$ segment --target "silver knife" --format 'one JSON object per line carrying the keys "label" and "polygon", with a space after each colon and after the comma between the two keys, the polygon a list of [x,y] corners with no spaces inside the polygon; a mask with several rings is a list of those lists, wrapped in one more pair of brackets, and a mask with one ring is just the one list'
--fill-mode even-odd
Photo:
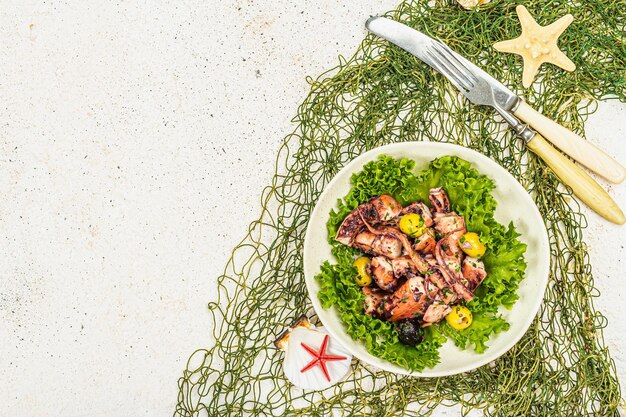
{"label": "silver knife", "polygon": [[[515,130],[525,141],[528,147],[543,159],[546,163],[565,184],[571,187],[576,196],[603,217],[617,224],[623,224],[626,220],[622,211],[604,189],[584,171],[547,142],[544,137],[548,139],[563,151],[588,168],[614,182],[621,182],[626,176],[626,170],[616,161],[592,144],[533,109],[508,88],[480,68],[450,49],[447,45],[401,23],[384,17],[372,17],[366,21],[366,28],[371,32],[393,43],[411,53],[443,75],[467,98],[475,104],[492,106]],[[538,133],[521,123],[519,118],[528,123],[540,133]]]}

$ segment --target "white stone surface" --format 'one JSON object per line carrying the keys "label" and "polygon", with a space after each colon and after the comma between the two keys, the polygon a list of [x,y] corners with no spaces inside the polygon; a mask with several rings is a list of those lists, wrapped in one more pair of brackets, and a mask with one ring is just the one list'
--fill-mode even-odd
{"label": "white stone surface", "polygon": [[[258,215],[260,190],[270,180],[275,154],[284,135],[291,130],[290,120],[307,90],[305,75],[316,75],[335,64],[339,53],[350,55],[364,34],[365,17],[393,8],[395,1],[199,1],[25,1],[3,3],[0,23],[0,223],[0,416],[112,416],[171,415],[176,398],[176,381],[191,350],[207,345],[209,325],[206,303],[233,244],[243,236],[247,224]],[[589,225],[586,231],[597,285],[603,292],[595,305],[610,319],[605,334],[622,380],[626,379],[626,354],[624,310],[624,230],[588,213]],[[625,163],[626,105],[613,102],[602,104],[589,123],[589,136]],[[626,189],[623,185],[609,187],[622,207],[626,207]],[[458,411],[445,409],[439,415],[457,415]]]}

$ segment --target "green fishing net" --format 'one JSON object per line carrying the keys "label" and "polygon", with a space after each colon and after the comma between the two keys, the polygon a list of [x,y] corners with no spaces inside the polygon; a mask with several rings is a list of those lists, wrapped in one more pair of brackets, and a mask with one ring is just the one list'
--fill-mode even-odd
{"label": "green fishing net", "polygon": [[[495,121],[492,110],[467,104],[447,81],[405,51],[369,34],[351,60],[341,58],[338,66],[310,81],[311,89],[295,116],[295,131],[286,137],[278,155],[273,181],[262,193],[262,211],[232,255],[218,281],[216,298],[209,303],[213,335],[212,346],[192,353],[180,380],[175,416],[331,416],[427,416],[439,405],[460,404],[464,414],[473,409],[481,409],[487,416],[616,416],[621,394],[614,365],[601,335],[607,320],[594,309],[592,301],[597,295],[582,232],[587,223],[576,202],[548,168],[525,148],[504,123]],[[346,380],[320,393],[296,389],[282,376],[283,353],[274,348],[271,341],[295,318],[304,312],[316,321],[305,287],[302,268],[302,246],[307,222],[318,196],[336,173],[349,161],[371,148],[399,141],[436,141],[457,143],[482,152],[503,166],[529,190],[545,219],[550,238],[552,258],[550,281],[541,310],[525,337],[501,358],[474,371],[450,377],[422,379],[399,376],[352,362],[352,372]],[[515,55],[498,53],[491,48],[494,42],[519,36],[520,29],[513,2],[496,0],[469,12],[450,1],[406,1],[388,16],[437,37],[524,96],[529,103],[549,117],[582,134],[584,120],[594,109],[594,100],[615,97],[625,102],[626,44],[623,0],[528,0],[524,4],[543,26],[570,12],[576,19],[560,38],[560,45],[578,67],[571,74],[546,63],[532,89],[521,91],[521,59]]]}

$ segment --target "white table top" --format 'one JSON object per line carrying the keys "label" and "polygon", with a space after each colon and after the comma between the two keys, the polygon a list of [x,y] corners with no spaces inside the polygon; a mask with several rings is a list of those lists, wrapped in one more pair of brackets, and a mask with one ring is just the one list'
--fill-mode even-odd
{"label": "white table top", "polygon": [[[284,135],[292,130],[291,119],[308,90],[304,78],[334,66],[338,54],[350,55],[365,33],[363,23],[367,16],[393,8],[395,0],[327,2],[316,4],[279,0],[205,2],[198,0],[150,2],[53,2],[22,2],[5,5],[0,16],[0,48],[3,64],[0,68],[0,179],[0,375],[0,415],[24,416],[49,415],[104,417],[171,415],[177,397],[176,382],[191,351],[208,344],[209,323],[206,304],[230,251],[259,212],[260,191],[270,181],[275,155]],[[588,213],[589,226],[586,231],[596,282],[602,293],[595,306],[610,319],[605,335],[622,380],[626,380],[626,322],[623,318],[625,230]],[[588,124],[589,138],[626,163],[626,105],[613,102],[603,103]],[[610,186],[612,196],[626,209],[626,186]],[[439,415],[457,415],[457,411],[445,409]]]}

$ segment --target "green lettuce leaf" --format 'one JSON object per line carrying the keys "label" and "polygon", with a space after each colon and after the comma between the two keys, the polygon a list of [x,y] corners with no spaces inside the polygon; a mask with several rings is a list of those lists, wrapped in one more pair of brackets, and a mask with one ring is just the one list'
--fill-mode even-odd
{"label": "green lettuce leaf", "polygon": [[465,349],[474,344],[474,350],[478,353],[483,353],[487,348],[486,343],[492,334],[496,334],[509,329],[510,325],[501,316],[488,313],[473,313],[473,320],[471,326],[463,330],[457,330],[453,328],[445,321],[439,325],[443,333],[452,339],[455,345],[461,349]]}

